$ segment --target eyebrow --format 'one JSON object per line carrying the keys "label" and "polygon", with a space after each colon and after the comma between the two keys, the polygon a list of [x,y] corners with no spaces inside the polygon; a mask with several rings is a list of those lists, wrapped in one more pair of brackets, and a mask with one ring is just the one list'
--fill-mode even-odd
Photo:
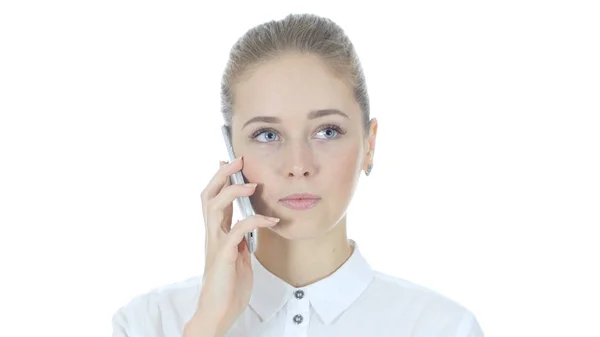
{"label": "eyebrow", "polygon": [[[333,115],[339,115],[349,119],[349,116],[343,112],[337,109],[323,109],[319,110],[314,110],[309,112],[307,118],[310,120],[326,116]],[[252,123],[260,122],[269,123],[281,123],[281,119],[277,117],[269,116],[257,116],[250,119],[244,123],[243,128]]]}

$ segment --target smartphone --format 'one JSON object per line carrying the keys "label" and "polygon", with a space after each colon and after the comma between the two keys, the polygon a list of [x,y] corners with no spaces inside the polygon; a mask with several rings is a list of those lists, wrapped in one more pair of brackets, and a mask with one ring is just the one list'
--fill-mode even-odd
{"label": "smartphone", "polygon": [[[236,197],[236,202],[242,217],[245,218],[256,214],[248,196]],[[222,131],[230,161],[236,160],[236,156],[233,150],[231,136],[229,129],[226,125],[222,125]],[[252,255],[255,251],[257,246],[257,231],[255,228],[252,232],[246,233],[245,237],[249,251]],[[242,184],[246,183],[241,171],[238,171],[231,175],[230,178],[232,184]]]}

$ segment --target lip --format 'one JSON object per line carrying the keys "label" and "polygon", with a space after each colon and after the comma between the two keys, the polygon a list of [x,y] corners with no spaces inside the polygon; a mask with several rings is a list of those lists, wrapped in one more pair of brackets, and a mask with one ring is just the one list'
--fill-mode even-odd
{"label": "lip", "polygon": [[293,194],[279,200],[282,205],[288,208],[295,210],[304,210],[309,209],[313,207],[320,201],[320,197],[312,194],[304,193],[298,194]]}

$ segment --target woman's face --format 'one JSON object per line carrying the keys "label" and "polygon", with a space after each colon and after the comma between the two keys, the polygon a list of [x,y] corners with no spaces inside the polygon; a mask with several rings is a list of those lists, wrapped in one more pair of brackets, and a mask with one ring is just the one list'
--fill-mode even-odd
{"label": "woman's face", "polygon": [[[370,135],[365,135],[362,113],[349,84],[334,75],[324,62],[317,56],[292,54],[270,61],[255,68],[245,76],[233,88],[234,100],[232,126],[233,146],[237,155],[244,157],[243,174],[249,182],[258,183],[258,187],[251,199],[257,213],[281,218],[280,223],[271,230],[290,240],[317,237],[330,230],[344,217],[362,170],[371,161],[367,151],[373,150],[377,125],[375,120],[370,121]],[[287,196],[304,193],[316,196],[318,200],[284,200]]]}

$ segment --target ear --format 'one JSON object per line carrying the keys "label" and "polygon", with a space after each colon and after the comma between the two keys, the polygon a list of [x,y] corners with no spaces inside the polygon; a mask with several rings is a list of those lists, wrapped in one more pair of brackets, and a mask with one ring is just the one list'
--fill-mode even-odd
{"label": "ear", "polygon": [[363,162],[363,170],[366,172],[370,172],[370,167],[372,167],[376,142],[377,131],[378,127],[378,121],[374,118],[372,118],[369,123],[368,129],[368,133],[365,140],[365,154]]}

